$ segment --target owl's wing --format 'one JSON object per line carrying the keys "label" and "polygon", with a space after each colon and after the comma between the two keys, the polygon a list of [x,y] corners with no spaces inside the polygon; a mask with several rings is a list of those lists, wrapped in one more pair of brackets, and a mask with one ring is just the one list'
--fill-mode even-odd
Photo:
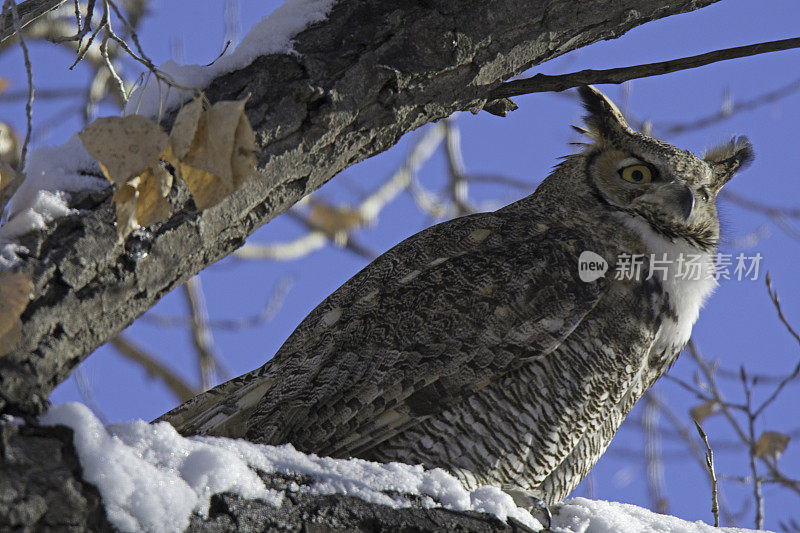
{"label": "owl's wing", "polygon": [[335,292],[306,317],[270,362],[262,367],[211,390],[161,417],[183,432],[238,437],[269,444],[292,442],[298,449],[336,456],[354,455],[451,406],[531,358],[541,357],[556,348],[596,305],[606,288],[605,278],[585,283],[578,278],[578,255],[592,244],[576,236],[575,229],[549,226],[511,212],[472,215],[440,224],[409,238],[374,261]]}

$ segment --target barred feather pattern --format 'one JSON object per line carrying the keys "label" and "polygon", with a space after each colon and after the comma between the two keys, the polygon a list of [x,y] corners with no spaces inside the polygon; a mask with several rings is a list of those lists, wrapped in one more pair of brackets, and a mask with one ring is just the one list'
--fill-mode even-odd
{"label": "barred feather pattern", "polygon": [[[356,452],[357,456],[382,462],[397,461],[434,467],[444,465],[471,489],[484,484],[524,490],[529,495],[548,503],[558,502],[568,495],[602,455],[622,421],[647,388],[667,369],[683,346],[672,345],[649,357],[660,319],[641,309],[645,322],[621,324],[614,344],[602,342],[603,323],[590,315],[564,344],[543,359],[532,361],[454,407],[424,421],[371,449]],[[597,318],[617,315],[621,309],[610,310],[601,305],[593,313]],[[617,342],[627,343],[631,351],[620,351]],[[662,293],[658,298],[666,306],[666,299]]]}

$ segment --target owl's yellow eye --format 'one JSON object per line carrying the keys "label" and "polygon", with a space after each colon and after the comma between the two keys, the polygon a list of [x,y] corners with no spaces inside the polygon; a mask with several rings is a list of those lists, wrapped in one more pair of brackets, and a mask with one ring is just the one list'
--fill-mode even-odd
{"label": "owl's yellow eye", "polygon": [[644,184],[652,182],[652,171],[648,166],[641,164],[630,165],[619,170],[620,175],[625,181],[636,184]]}

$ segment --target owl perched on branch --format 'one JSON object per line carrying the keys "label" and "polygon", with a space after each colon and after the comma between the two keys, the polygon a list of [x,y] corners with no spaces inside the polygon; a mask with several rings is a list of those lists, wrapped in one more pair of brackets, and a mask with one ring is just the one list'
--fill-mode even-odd
{"label": "owl perched on branch", "polygon": [[488,483],[504,488],[519,502],[539,500],[548,504],[562,500],[591,469],[636,401],[668,369],[687,342],[702,303],[716,286],[713,261],[720,231],[714,200],[722,186],[753,157],[750,143],[742,137],[709,152],[702,158],[632,130],[612,102],[591,86],[578,89],[587,111],[585,134],[590,138],[580,153],[566,157],[532,195],[494,212],[469,215],[428,228],[390,249],[339,288],[306,317],[272,359],[262,367],[205,392],[161,417],[185,434],[218,435],[268,444],[292,443],[298,449],[323,455],[420,464],[449,470],[469,488]]}

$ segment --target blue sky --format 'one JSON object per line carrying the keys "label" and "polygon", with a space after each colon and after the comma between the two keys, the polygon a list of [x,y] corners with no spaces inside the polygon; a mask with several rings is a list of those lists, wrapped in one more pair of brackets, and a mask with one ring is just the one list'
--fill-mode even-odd
{"label": "blue sky", "polygon": [[[719,206],[725,241],[722,251],[763,255],[762,271],[756,281],[724,281],[703,311],[693,333],[699,348],[726,368],[769,374],[788,373],[800,357],[800,348],[778,320],[764,285],[764,270],[770,270],[787,318],[800,330],[800,280],[797,275],[800,244],[764,216],[724,202]],[[243,331],[215,331],[215,345],[233,376],[262,365],[310,310],[366,263],[362,258],[331,246],[291,263],[249,262],[227,258],[201,273],[212,319],[233,318],[255,314],[262,308],[275,284],[289,274],[295,282],[280,313],[270,323]],[[674,58],[732,46],[796,36],[800,5],[794,0],[776,0],[766,3],[743,0],[724,0],[705,9],[647,24],[616,40],[600,42],[534,68],[531,73],[561,73],[588,68],[607,68]],[[529,190],[474,185],[470,197],[507,203],[532,192],[576,138],[569,125],[580,123],[581,108],[573,98],[562,94],[536,94],[515,99],[521,108],[505,118],[464,113],[457,116],[467,171],[477,174],[499,174],[529,183]],[[655,136],[671,125],[718,112],[727,90],[735,104],[785,85],[800,76],[800,50],[745,58],[631,83],[625,105],[634,117],[653,122]],[[796,146],[800,131],[800,96],[794,94],[769,105],[735,115],[708,128],[663,138],[698,153],[739,133],[751,137],[757,160],[726,187],[732,192],[770,205],[800,208],[800,153]],[[220,54],[226,33],[223,12],[233,2],[155,0],[139,35],[148,54],[158,65],[182,48],[185,62],[206,64]],[[99,405],[110,420],[152,419],[177,404],[175,399],[161,384],[105,346],[91,356],[82,367]],[[594,497],[647,505],[643,461],[630,458],[630,450],[642,450],[642,434],[635,427],[642,410],[638,407],[593,472]],[[702,473],[679,442],[664,440],[666,492],[670,512],[685,519],[710,521],[710,495]],[[376,189],[402,162],[419,131],[409,133],[391,150],[343,172],[317,193],[327,201],[356,204],[363,193]],[[189,331],[139,321],[126,333],[194,384],[198,381]],[[377,225],[356,234],[359,242],[379,252],[435,222],[420,212],[406,193],[383,210]],[[780,462],[786,472],[800,478],[800,393],[796,384],[790,386],[757,423],[756,430],[794,431],[794,438]],[[67,70],[74,57],[49,45],[35,45],[32,52],[35,79],[40,87],[79,87],[87,82],[86,69]],[[34,139],[36,144],[58,144],[82,126],[78,116],[64,115],[64,105],[41,99],[35,106],[35,125],[53,124]],[[742,449],[725,447],[733,438],[723,418],[715,416],[704,423],[713,447],[716,441],[718,473],[746,475],[747,457]],[[769,485],[765,490],[767,527],[778,528],[778,520],[800,519],[797,496]],[[303,234],[303,228],[291,219],[277,219],[252,235],[253,242],[285,241]],[[660,383],[657,390],[688,425],[688,409],[698,403],[691,394],[670,383]],[[240,35],[279,3],[239,0]],[[447,167],[442,153],[437,153],[418,176],[428,189],[442,189]],[[12,90],[25,88],[21,57],[5,55],[0,67]],[[0,101],[0,117],[24,132],[24,103]],[[150,313],[169,316],[185,315],[184,298],[175,293],[166,296]],[[72,378],[57,389],[52,398],[55,403],[82,399]],[[751,491],[728,483],[724,488],[735,511]],[[670,373],[691,382],[696,368],[683,356]],[[741,400],[741,389],[734,380],[720,381],[730,398]],[[599,87],[619,103],[623,101],[619,85]],[[764,237],[750,247],[742,247],[740,240],[757,231]],[[739,524],[752,527],[752,506]],[[575,494],[587,494],[585,484]]]}

